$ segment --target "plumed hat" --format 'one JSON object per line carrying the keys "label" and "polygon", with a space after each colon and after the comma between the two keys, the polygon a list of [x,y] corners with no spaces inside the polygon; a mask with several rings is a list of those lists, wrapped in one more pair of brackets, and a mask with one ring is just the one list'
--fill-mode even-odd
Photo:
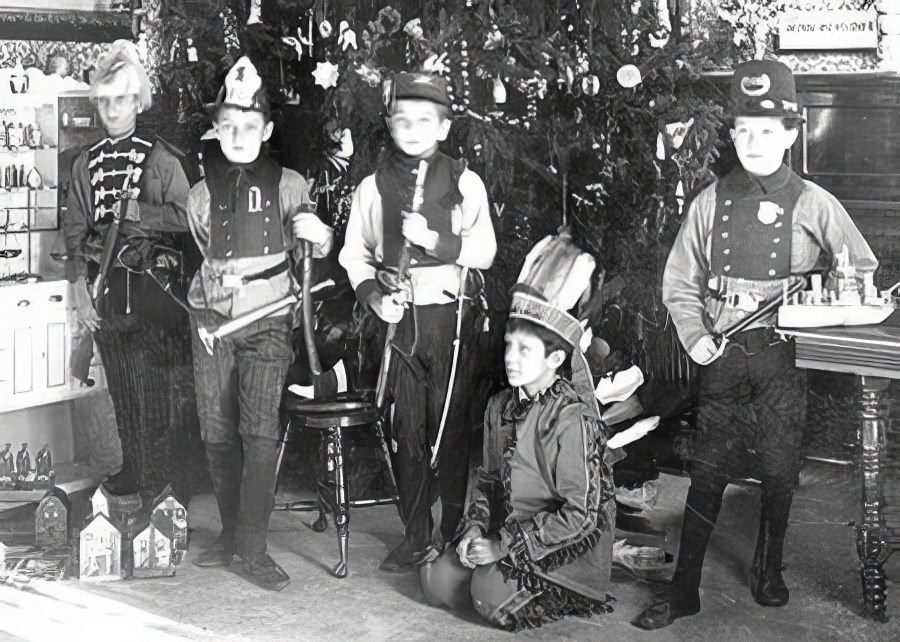
{"label": "plumed hat", "polygon": [[591,291],[591,280],[597,264],[592,256],[584,252],[573,243],[570,231],[564,228],[555,236],[548,236],[538,243],[528,254],[518,279],[512,290],[512,298],[509,317],[527,320],[554,332],[572,347],[572,383],[581,398],[600,416],[593,393],[593,385],[588,365],[580,346],[584,328],[579,321],[571,312],[580,301],[585,302]]}

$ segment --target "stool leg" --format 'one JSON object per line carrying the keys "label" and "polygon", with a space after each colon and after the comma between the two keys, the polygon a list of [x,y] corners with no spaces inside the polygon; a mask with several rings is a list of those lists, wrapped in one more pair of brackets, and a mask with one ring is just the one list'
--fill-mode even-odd
{"label": "stool leg", "polygon": [[329,430],[329,434],[333,455],[335,478],[335,495],[334,518],[338,538],[340,553],[340,561],[333,570],[334,575],[341,578],[346,577],[348,570],[349,516],[349,505],[348,496],[345,485],[344,464],[343,457],[341,428],[338,424]]}
{"label": "stool leg", "polygon": [[334,468],[331,454],[330,437],[326,434],[321,434],[319,460],[322,466],[321,475],[317,485],[316,492],[319,514],[317,518],[310,528],[316,532],[322,532],[326,530],[328,525],[326,492],[331,490],[329,475],[330,470]]}

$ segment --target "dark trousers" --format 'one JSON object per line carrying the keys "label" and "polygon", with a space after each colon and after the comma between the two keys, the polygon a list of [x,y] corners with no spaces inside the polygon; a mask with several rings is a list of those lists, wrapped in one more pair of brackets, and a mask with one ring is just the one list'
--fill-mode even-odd
{"label": "dark trousers", "polygon": [[192,443],[197,444],[197,414],[194,399],[194,384],[190,348],[189,327],[186,318],[182,324],[166,327],[138,315],[130,315],[102,321],[101,328],[93,333],[103,362],[110,394],[113,402],[122,449],[123,466],[129,469],[142,491],[155,495],[171,482],[174,491],[185,503],[191,494]]}
{"label": "dark trousers", "polygon": [[[417,324],[413,324],[413,316],[409,311],[398,325],[390,379],[390,388],[393,399],[392,438],[396,442],[395,471],[400,499],[406,520],[406,536],[414,550],[423,550],[432,540],[432,519],[430,509],[434,499],[441,499],[441,538],[446,542],[454,535],[462,515],[465,499],[473,426],[479,422],[484,410],[484,403],[478,390],[482,383],[478,361],[476,320],[471,304],[464,304],[460,351],[450,405],[440,446],[437,472],[431,471],[430,460],[439,429],[452,365],[457,309],[455,304],[416,306]],[[416,331],[418,335],[414,355],[406,357],[399,350],[409,352]]]}
{"label": "dark trousers", "polygon": [[221,519],[223,539],[234,539],[238,554],[243,558],[252,560],[265,553],[268,524],[273,506],[277,458],[281,431],[279,408],[285,376],[292,359],[289,315],[261,320],[217,342],[212,356],[208,354],[197,335],[197,323],[212,324],[213,318],[194,318],[193,348],[198,407],[202,433]]}
{"label": "dark trousers", "polygon": [[774,570],[781,568],[783,544],[795,485],[801,464],[801,449],[807,397],[806,374],[794,366],[794,343],[781,341],[752,354],[740,345],[730,345],[723,356],[709,365],[700,368],[697,417],[700,439],[691,470],[691,485],[686,502],[675,582],[678,587],[693,591],[699,587],[703,562],[710,535],[716,522],[726,485],[734,478],[753,477],[762,482],[760,533],[753,570],[763,567]]}

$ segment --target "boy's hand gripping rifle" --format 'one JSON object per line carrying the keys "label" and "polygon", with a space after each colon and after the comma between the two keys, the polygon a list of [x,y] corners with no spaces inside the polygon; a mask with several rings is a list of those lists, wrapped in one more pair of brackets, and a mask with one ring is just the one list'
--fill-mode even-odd
{"label": "boy's hand gripping rifle", "polygon": [[[394,339],[397,329],[397,323],[389,323],[386,333],[384,347],[376,388],[376,408],[383,411],[388,381]],[[428,167],[427,161],[421,160],[418,167],[414,192],[411,205],[411,213],[418,213],[424,200],[424,185]],[[401,286],[408,283],[410,278],[409,272],[410,260],[410,244],[408,240],[404,240],[401,250],[397,268],[397,283]]]}
{"label": "boy's hand gripping rifle", "polygon": [[119,193],[118,207],[109,226],[105,237],[101,255],[99,271],[91,286],[91,298],[95,305],[105,291],[107,278],[114,256],[121,223],[127,211],[128,201],[132,176],[130,171]]}

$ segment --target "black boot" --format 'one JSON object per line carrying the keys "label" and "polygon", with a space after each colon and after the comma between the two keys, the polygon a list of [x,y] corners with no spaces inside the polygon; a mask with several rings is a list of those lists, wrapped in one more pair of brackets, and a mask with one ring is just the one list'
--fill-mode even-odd
{"label": "black boot", "polygon": [[274,491],[279,441],[272,439],[244,435],[242,439],[244,459],[243,472],[240,488],[240,509],[237,522],[236,541],[237,554],[241,559],[241,565],[238,570],[239,574],[259,586],[268,590],[281,590],[289,584],[290,578],[284,571],[267,553],[267,537],[269,521],[274,504]]}
{"label": "black boot", "polygon": [[235,551],[234,533],[229,534],[224,533],[210,546],[205,549],[193,560],[193,564],[199,567],[216,567],[229,566],[234,559]]}
{"label": "black boot", "polygon": [[751,594],[759,605],[776,607],[786,605],[789,599],[789,592],[782,575],[783,547],[791,496],[785,498],[783,493],[770,493],[763,491],[759,536],[750,575]]}
{"label": "black boot", "polygon": [[217,540],[209,547],[200,553],[193,563],[202,567],[228,566],[232,561],[235,551],[235,540],[238,517],[243,460],[240,443],[236,440],[232,442],[209,442],[205,444],[209,468],[220,516],[221,532]]}
{"label": "black boot", "polygon": [[679,618],[696,614],[700,609],[699,588],[703,563],[709,539],[717,518],[724,490],[724,482],[715,482],[698,475],[693,479],[686,502],[676,569],[672,584],[664,595],[656,600],[631,622],[640,629],[651,630],[666,627]]}

